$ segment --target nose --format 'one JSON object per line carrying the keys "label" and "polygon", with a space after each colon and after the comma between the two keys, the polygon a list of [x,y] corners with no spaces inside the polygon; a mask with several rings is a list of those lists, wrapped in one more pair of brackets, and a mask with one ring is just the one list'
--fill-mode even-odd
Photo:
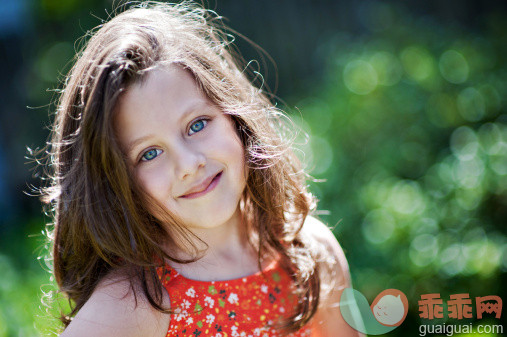
{"label": "nose", "polygon": [[191,146],[186,146],[182,145],[176,150],[174,154],[176,175],[178,179],[183,180],[192,175],[196,173],[199,169],[204,167],[206,163],[206,158],[204,154],[200,151],[196,149]]}

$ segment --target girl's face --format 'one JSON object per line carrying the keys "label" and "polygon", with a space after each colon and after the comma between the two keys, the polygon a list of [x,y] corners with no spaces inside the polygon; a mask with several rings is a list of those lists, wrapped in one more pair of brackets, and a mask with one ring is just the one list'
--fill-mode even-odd
{"label": "girl's face", "polygon": [[246,184],[246,176],[243,146],[237,134],[230,117],[226,115],[201,92],[192,76],[180,67],[172,66],[168,68],[158,68],[149,73],[145,81],[137,83],[130,87],[120,99],[114,121],[115,132],[133,170],[145,191],[190,227],[203,228],[211,228],[233,221],[239,221],[239,201]]}

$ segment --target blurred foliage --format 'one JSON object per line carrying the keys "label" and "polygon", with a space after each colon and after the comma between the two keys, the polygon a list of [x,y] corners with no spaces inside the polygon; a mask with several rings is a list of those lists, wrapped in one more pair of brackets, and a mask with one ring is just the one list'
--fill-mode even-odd
{"label": "blurred foliage", "polygon": [[335,232],[347,254],[355,287],[372,300],[380,291],[389,288],[399,289],[407,294],[411,306],[407,322],[388,335],[413,335],[415,322],[425,323],[419,319],[417,302],[423,293],[441,293],[444,304],[450,294],[468,293],[472,296],[505,295],[507,198],[507,113],[505,109],[507,60],[504,56],[507,50],[507,25],[505,20],[492,20],[488,35],[482,36],[433,23],[424,19],[414,20],[396,6],[380,5],[382,28],[372,27],[370,33],[359,39],[347,34],[338,34],[323,46],[323,52],[327,58],[327,77],[321,86],[295,104],[302,117],[301,128],[310,134],[309,141],[300,145],[313,176],[327,182],[311,184],[320,200],[320,209],[328,210],[331,216],[321,216],[331,225],[336,225]]}
{"label": "blurred foliage", "polygon": [[[11,230],[4,233],[0,239],[0,269],[2,273],[0,284],[0,336],[31,336],[48,335],[56,330],[58,326],[59,309],[55,302],[48,297],[49,293],[56,290],[49,276],[49,267],[43,257],[47,255],[45,244],[45,237],[43,233],[33,234],[41,231],[41,218],[25,219],[26,228],[22,232]],[[61,305],[66,308],[63,301]],[[36,259],[37,255],[41,257]]]}
{"label": "blurred foliage", "polygon": [[[507,21],[504,13],[492,13],[485,31],[473,32],[458,26],[436,22],[427,16],[414,17],[397,5],[372,1],[360,3],[358,19],[363,28],[362,35],[341,30],[320,37],[310,66],[326,69],[306,82],[295,73],[281,78],[281,82],[298,81],[284,97],[293,117],[310,136],[309,141],[300,140],[300,147],[313,176],[327,181],[310,185],[320,200],[319,209],[329,211],[320,217],[333,227],[348,257],[354,284],[370,301],[385,288],[398,288],[409,297],[410,310],[405,323],[388,336],[414,335],[418,325],[426,322],[419,318],[417,303],[421,294],[438,292],[446,301],[454,293],[470,293],[471,297],[497,294],[505,298],[505,272],[507,268],[505,230],[507,215],[507,114],[505,102],[507,87]],[[34,211],[13,220],[6,230],[0,227],[0,336],[35,336],[57,328],[58,307],[47,309],[40,301],[41,295],[54,290],[45,261],[33,258],[46,255],[43,234],[39,234],[45,220]],[[46,106],[55,95],[46,88],[58,89],[57,79],[70,68],[69,61],[81,43],[72,43],[88,29],[101,23],[89,13],[104,13],[103,8],[111,8],[109,1],[71,1],[41,0],[34,5],[35,21],[21,78],[26,83],[12,87],[23,89],[30,106]],[[283,44],[293,52],[273,56],[278,63],[301,64],[300,41],[283,41],[275,35],[272,43]],[[41,125],[26,122],[29,128],[20,133],[14,128],[9,129],[13,138],[42,133]],[[39,109],[16,118],[33,118],[47,125],[47,109]],[[303,29],[295,18],[289,27],[307,38],[313,38],[311,31]],[[444,321],[450,324],[462,324],[452,320]],[[232,22],[233,28],[245,31]]]}

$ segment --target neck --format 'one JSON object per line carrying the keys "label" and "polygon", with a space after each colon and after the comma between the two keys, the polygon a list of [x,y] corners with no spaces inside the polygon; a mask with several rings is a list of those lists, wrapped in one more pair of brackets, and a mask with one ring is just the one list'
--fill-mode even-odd
{"label": "neck", "polygon": [[229,259],[242,253],[249,246],[248,243],[246,230],[244,222],[243,223],[239,208],[230,219],[220,226],[212,228],[191,228],[191,231],[200,239],[205,242],[195,239],[192,243],[201,250],[207,250],[203,258],[210,258],[215,259],[224,258]]}
{"label": "neck", "polygon": [[[230,220],[220,226],[209,228],[199,228],[193,227],[190,229],[197,237],[190,236],[191,244],[198,248],[202,253],[198,261],[187,264],[182,264],[170,262],[171,266],[178,269],[181,274],[190,278],[204,280],[208,279],[211,273],[214,279],[229,279],[249,275],[258,271],[257,253],[253,247],[249,244],[246,226],[242,219],[239,208]],[[175,255],[179,258],[186,259],[195,258],[194,253],[192,249],[182,249]]]}

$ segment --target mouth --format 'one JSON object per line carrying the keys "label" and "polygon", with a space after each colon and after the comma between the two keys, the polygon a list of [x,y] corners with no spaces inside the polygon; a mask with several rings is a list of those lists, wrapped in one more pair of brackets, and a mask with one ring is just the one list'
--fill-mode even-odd
{"label": "mouth", "polygon": [[205,195],[213,190],[218,184],[222,175],[223,171],[221,171],[217,174],[207,179],[202,183],[191,189],[190,190],[190,191],[185,194],[180,196],[180,198],[191,199],[197,198]]}

